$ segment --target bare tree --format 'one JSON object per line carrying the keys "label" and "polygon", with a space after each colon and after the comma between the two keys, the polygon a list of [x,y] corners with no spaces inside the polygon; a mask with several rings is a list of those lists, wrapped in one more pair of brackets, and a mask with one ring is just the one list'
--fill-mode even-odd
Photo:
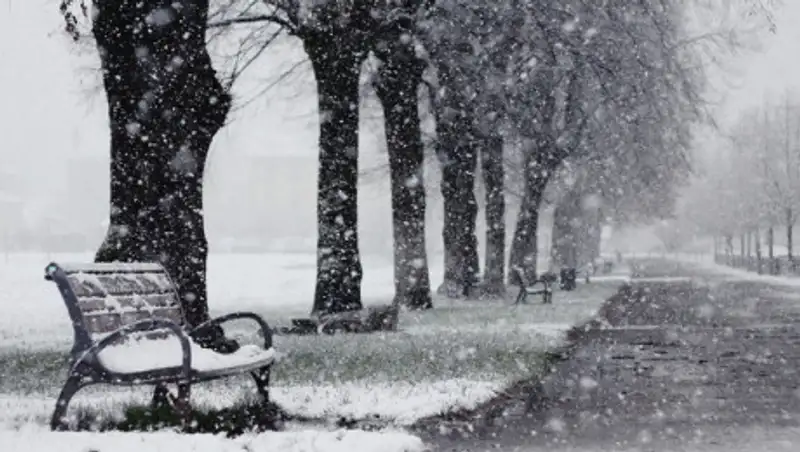
{"label": "bare tree", "polygon": [[729,183],[739,195],[739,207],[744,206],[749,213],[736,223],[746,230],[756,229],[761,223],[767,222],[768,242],[772,255],[772,229],[776,224],[786,228],[787,259],[793,266],[793,231],[800,203],[800,175],[797,168],[800,163],[800,116],[795,96],[787,91],[780,103],[763,105],[744,112],[729,135],[734,158],[741,167],[749,168],[746,175]]}
{"label": "bare tree", "polygon": [[359,111],[362,67],[370,52],[375,52],[383,63],[377,75],[376,89],[384,109],[390,165],[395,243],[395,268],[396,302],[417,308],[431,307],[430,288],[424,237],[425,195],[422,177],[423,148],[419,120],[417,92],[424,66],[415,53],[412,39],[404,42],[404,37],[413,33],[415,15],[422,2],[405,2],[399,5],[389,2],[374,1],[353,3],[325,2],[312,4],[290,0],[264,2],[260,12],[239,12],[219,21],[221,25],[240,23],[273,23],[301,40],[315,75],[320,118],[318,198],[318,250],[317,281],[313,313],[328,313],[361,309],[360,286],[362,276],[357,233],[357,199]]}

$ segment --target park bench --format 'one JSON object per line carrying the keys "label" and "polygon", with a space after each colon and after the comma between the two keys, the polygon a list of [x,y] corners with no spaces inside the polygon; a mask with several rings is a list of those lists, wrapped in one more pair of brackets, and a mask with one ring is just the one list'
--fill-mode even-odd
{"label": "park bench", "polygon": [[[169,403],[187,426],[191,408],[189,404],[191,384],[247,373],[253,377],[262,403],[269,403],[269,376],[275,358],[270,327],[259,315],[247,312],[236,312],[219,317],[192,328],[186,322],[174,283],[161,265],[154,263],[112,263],[65,265],[51,263],[45,269],[45,279],[56,283],[73,325],[74,338],[68,377],[58,398],[51,420],[51,430],[63,430],[68,426],[65,417],[70,400],[82,388],[96,383],[124,386],[155,385],[153,404]],[[194,333],[240,319],[256,322],[264,339],[264,346],[244,345],[233,353],[222,354],[200,346],[192,337]],[[177,385],[177,396],[173,396],[166,387],[171,384]]]}
{"label": "park bench", "polygon": [[515,272],[521,283],[519,292],[515,304],[526,304],[528,295],[542,295],[542,304],[550,304],[552,301],[552,286],[558,279],[557,275],[551,272],[545,272],[538,278],[531,282],[528,281],[522,269],[518,268],[512,268],[512,271]]}

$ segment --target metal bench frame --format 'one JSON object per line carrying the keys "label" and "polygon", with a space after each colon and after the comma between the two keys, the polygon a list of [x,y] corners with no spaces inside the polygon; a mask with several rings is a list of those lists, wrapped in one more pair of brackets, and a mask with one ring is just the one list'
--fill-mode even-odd
{"label": "metal bench frame", "polygon": [[534,280],[533,282],[528,282],[523,270],[515,267],[511,270],[516,273],[521,283],[518,295],[514,304],[527,304],[527,297],[530,295],[542,295],[542,304],[551,304],[553,292],[552,285],[556,282],[550,278],[546,278],[543,276]]}
{"label": "metal bench frame", "polygon": [[[154,401],[164,401],[164,397],[169,394],[166,384],[177,384],[177,396],[171,400],[184,422],[188,422],[190,390],[192,384],[223,378],[248,372],[253,378],[262,403],[269,402],[269,383],[271,367],[274,360],[265,365],[260,361],[246,365],[207,371],[198,371],[191,368],[192,359],[190,345],[192,333],[234,320],[243,319],[251,320],[257,324],[264,339],[264,349],[272,348],[272,331],[266,321],[253,312],[236,312],[217,317],[191,329],[165,318],[153,317],[127,324],[95,342],[85,325],[78,299],[67,276],[76,273],[104,274],[162,273],[169,281],[175,300],[179,300],[175,284],[161,265],[154,263],[63,265],[52,263],[45,268],[45,279],[56,284],[65,304],[73,325],[74,337],[68,377],[58,397],[50,425],[52,430],[66,430],[67,426],[64,419],[70,401],[81,388],[96,384],[123,386],[156,385]],[[178,338],[182,351],[182,361],[180,366],[165,368],[133,373],[118,373],[106,368],[97,357],[103,349],[132,334],[164,329]]]}

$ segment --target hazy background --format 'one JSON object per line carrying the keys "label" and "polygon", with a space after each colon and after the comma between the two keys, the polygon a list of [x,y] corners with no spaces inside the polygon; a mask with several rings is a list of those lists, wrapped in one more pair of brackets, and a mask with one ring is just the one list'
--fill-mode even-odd
{"label": "hazy background", "polygon": [[[104,233],[107,213],[108,145],[105,104],[91,51],[79,53],[63,33],[57,0],[0,0],[0,235],[0,249],[86,250],[95,248]],[[317,133],[314,86],[308,65],[303,65],[287,81],[236,112],[230,125],[217,136],[209,163],[206,196],[208,230],[212,247],[217,250],[254,243],[303,251],[314,249]],[[720,118],[724,120],[744,105],[760,101],[766,95],[779,95],[786,86],[800,86],[800,16],[800,1],[788,0],[789,5],[777,15],[778,33],[763,43],[763,54],[743,53],[734,66],[737,75],[718,85]],[[374,171],[362,180],[360,195],[362,247],[365,252],[391,255],[391,227],[387,178]],[[235,93],[238,103],[251,99],[252,94],[302,58],[302,50],[291,40],[268,52],[241,80]],[[364,119],[361,153],[361,169],[377,168],[386,162],[381,130],[375,120]],[[438,175],[433,170],[427,174],[430,197],[428,231],[430,251],[441,249],[440,228],[441,205],[438,201]]]}

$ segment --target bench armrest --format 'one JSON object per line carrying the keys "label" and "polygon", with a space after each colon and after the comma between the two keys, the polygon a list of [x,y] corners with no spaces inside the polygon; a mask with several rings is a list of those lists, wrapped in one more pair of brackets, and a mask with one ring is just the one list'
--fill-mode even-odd
{"label": "bench armrest", "polygon": [[97,356],[101,351],[111,345],[119,339],[138,332],[145,332],[163,328],[168,330],[178,338],[182,351],[182,358],[181,367],[183,376],[188,380],[191,375],[191,350],[189,337],[179,325],[167,319],[153,318],[139,321],[126,325],[114,331],[99,341],[96,342],[80,356],[76,362],[76,365],[93,356]]}
{"label": "bench armrest", "polygon": [[254,321],[259,327],[265,341],[264,348],[268,349],[272,347],[272,330],[264,319],[260,316],[252,312],[235,312],[220,316],[202,323],[193,328],[189,332],[189,334],[213,326],[219,326],[227,322],[235,320],[246,319]]}

